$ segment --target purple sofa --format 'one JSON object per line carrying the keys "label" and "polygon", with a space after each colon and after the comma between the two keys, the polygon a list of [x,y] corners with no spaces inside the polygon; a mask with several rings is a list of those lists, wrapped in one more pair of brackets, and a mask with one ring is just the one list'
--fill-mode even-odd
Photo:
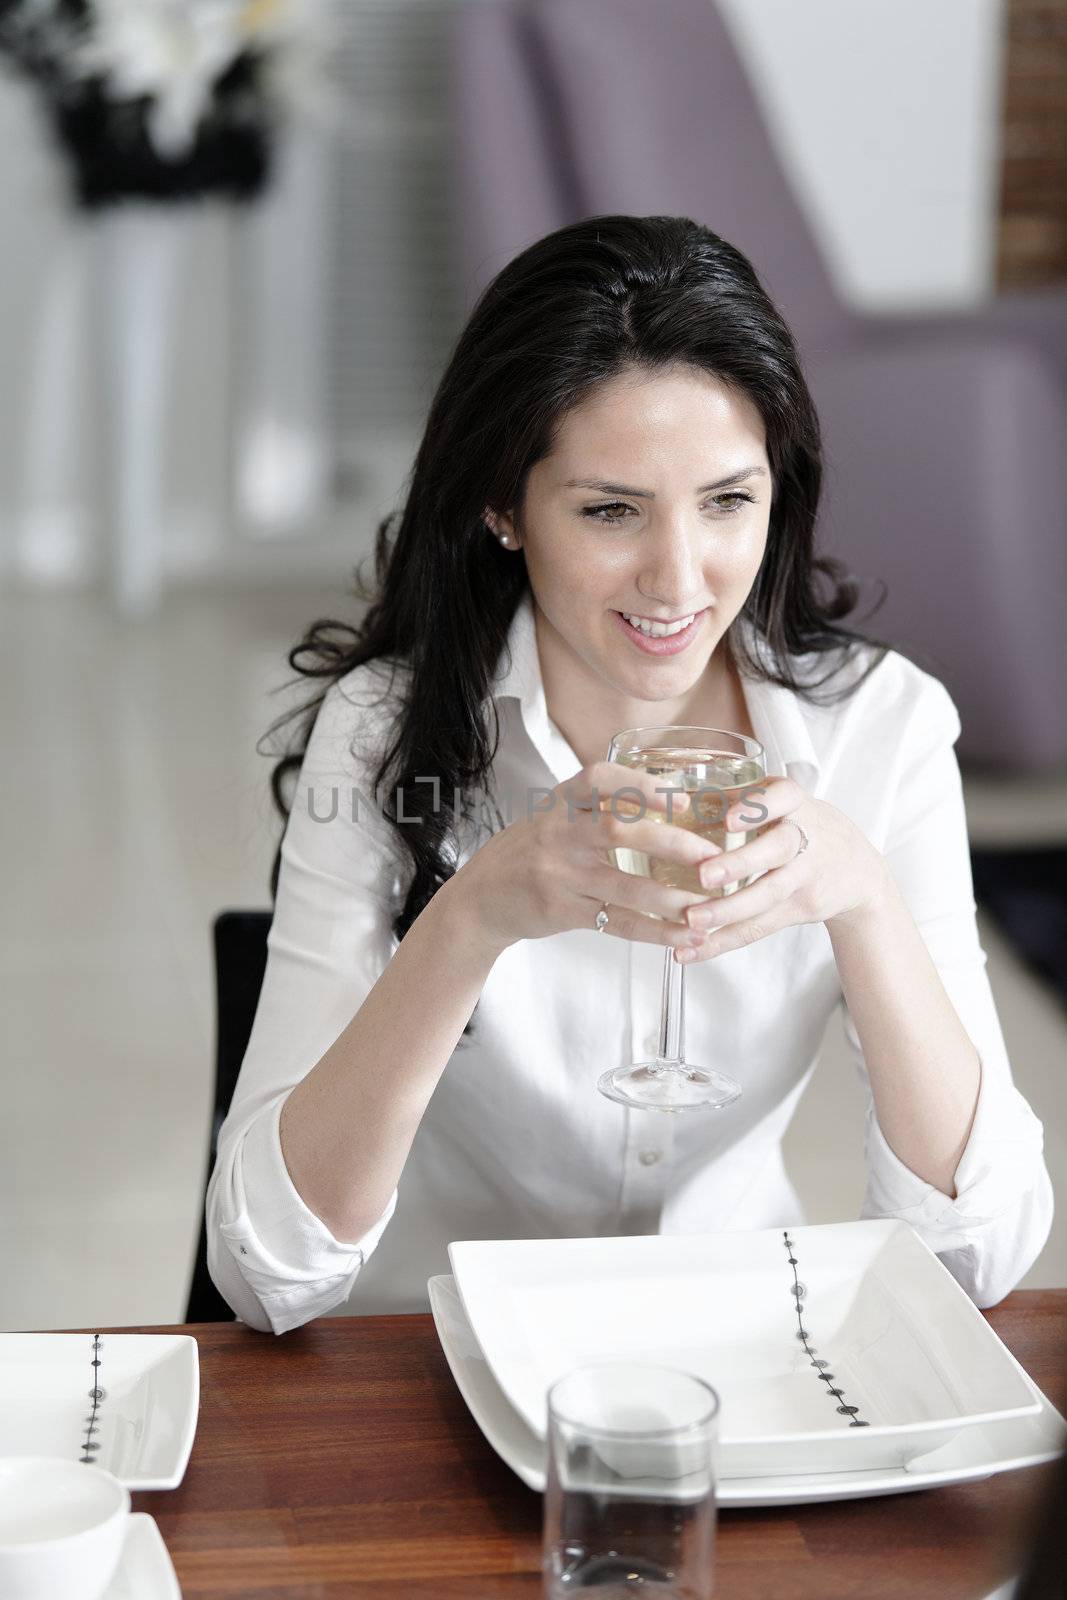
{"label": "purple sofa", "polygon": [[567,222],[599,213],[685,214],[705,223],[747,253],[796,334],[823,425],[828,469],[821,532],[822,547],[846,558],[872,602],[883,579],[889,595],[867,626],[941,678],[955,698],[964,723],[959,752],[974,761],[1039,771],[1067,761],[1067,291],[1001,296],[977,313],[875,318],[844,306],[773,150],[741,61],[711,0],[498,0],[459,11],[451,45],[457,195],[457,245],[468,302],[518,249]]}

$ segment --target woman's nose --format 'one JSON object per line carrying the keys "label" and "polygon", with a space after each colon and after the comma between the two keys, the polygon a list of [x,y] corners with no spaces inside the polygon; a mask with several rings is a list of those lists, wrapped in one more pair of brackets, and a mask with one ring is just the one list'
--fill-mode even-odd
{"label": "woman's nose", "polygon": [[677,524],[654,535],[649,544],[636,586],[640,593],[662,607],[681,612],[689,602],[700,602],[703,590],[703,579],[698,534]]}

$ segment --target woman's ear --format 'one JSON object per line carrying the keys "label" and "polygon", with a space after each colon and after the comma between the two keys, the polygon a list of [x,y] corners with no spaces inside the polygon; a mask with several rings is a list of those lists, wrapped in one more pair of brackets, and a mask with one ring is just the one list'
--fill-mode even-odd
{"label": "woman's ear", "polygon": [[483,513],[483,519],[486,525],[505,548],[514,549],[519,547],[519,540],[515,531],[513,520],[507,513],[497,513],[487,507]]}

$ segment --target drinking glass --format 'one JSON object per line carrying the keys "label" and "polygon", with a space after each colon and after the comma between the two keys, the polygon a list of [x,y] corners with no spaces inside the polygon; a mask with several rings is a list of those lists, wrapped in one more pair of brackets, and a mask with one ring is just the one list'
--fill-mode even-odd
{"label": "drinking glass", "polygon": [[708,1600],[712,1593],[715,1526],[714,1451],[720,1399],[701,1379],[670,1368],[621,1361],[578,1368],[557,1382],[548,1394],[548,1461],[544,1511],[543,1574],[547,1600],[561,1600],[577,1591],[594,1591],[597,1600],[640,1594],[667,1600]]}
{"label": "drinking glass", "polygon": [[[751,737],[723,730],[681,725],[628,729],[612,739],[607,760],[640,769],[654,777],[659,785],[690,792],[690,805],[673,816],[616,795],[612,803],[617,815],[673,823],[716,843],[724,852],[741,847],[759,832],[758,824],[744,831],[726,831],[726,811],[767,775],[763,747]],[[694,1065],[686,1060],[684,1038],[685,969],[669,947],[665,952],[658,1055],[606,1071],[597,1082],[602,1094],[627,1106],[671,1112],[724,1108],[739,1097],[742,1087],[730,1076],[709,1066]],[[703,889],[698,868],[626,848],[611,851],[616,867],[711,899],[737,892],[749,882],[748,877],[717,888]]]}

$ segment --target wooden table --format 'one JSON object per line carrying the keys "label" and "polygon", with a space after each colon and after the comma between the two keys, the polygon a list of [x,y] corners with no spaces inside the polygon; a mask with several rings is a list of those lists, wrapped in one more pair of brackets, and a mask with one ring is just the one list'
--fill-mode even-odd
{"label": "wooden table", "polygon": [[[192,1327],[199,1344],[203,1393],[198,1432],[184,1482],[177,1491],[137,1494],[133,1504],[156,1518],[173,1558],[186,1598],[236,1596],[268,1600],[357,1600],[372,1596],[466,1600],[539,1594],[541,1499],[518,1480],[485,1443],[456,1390],[428,1315],[325,1319],[277,1339],[231,1323]],[[866,1500],[758,1510],[723,1510],[719,1520],[716,1600],[978,1600],[1009,1575],[1054,1468],[1044,1466],[975,1483]],[[1067,1290],[1016,1292],[987,1318],[1038,1384],[1062,1408],[1067,1397]]]}

